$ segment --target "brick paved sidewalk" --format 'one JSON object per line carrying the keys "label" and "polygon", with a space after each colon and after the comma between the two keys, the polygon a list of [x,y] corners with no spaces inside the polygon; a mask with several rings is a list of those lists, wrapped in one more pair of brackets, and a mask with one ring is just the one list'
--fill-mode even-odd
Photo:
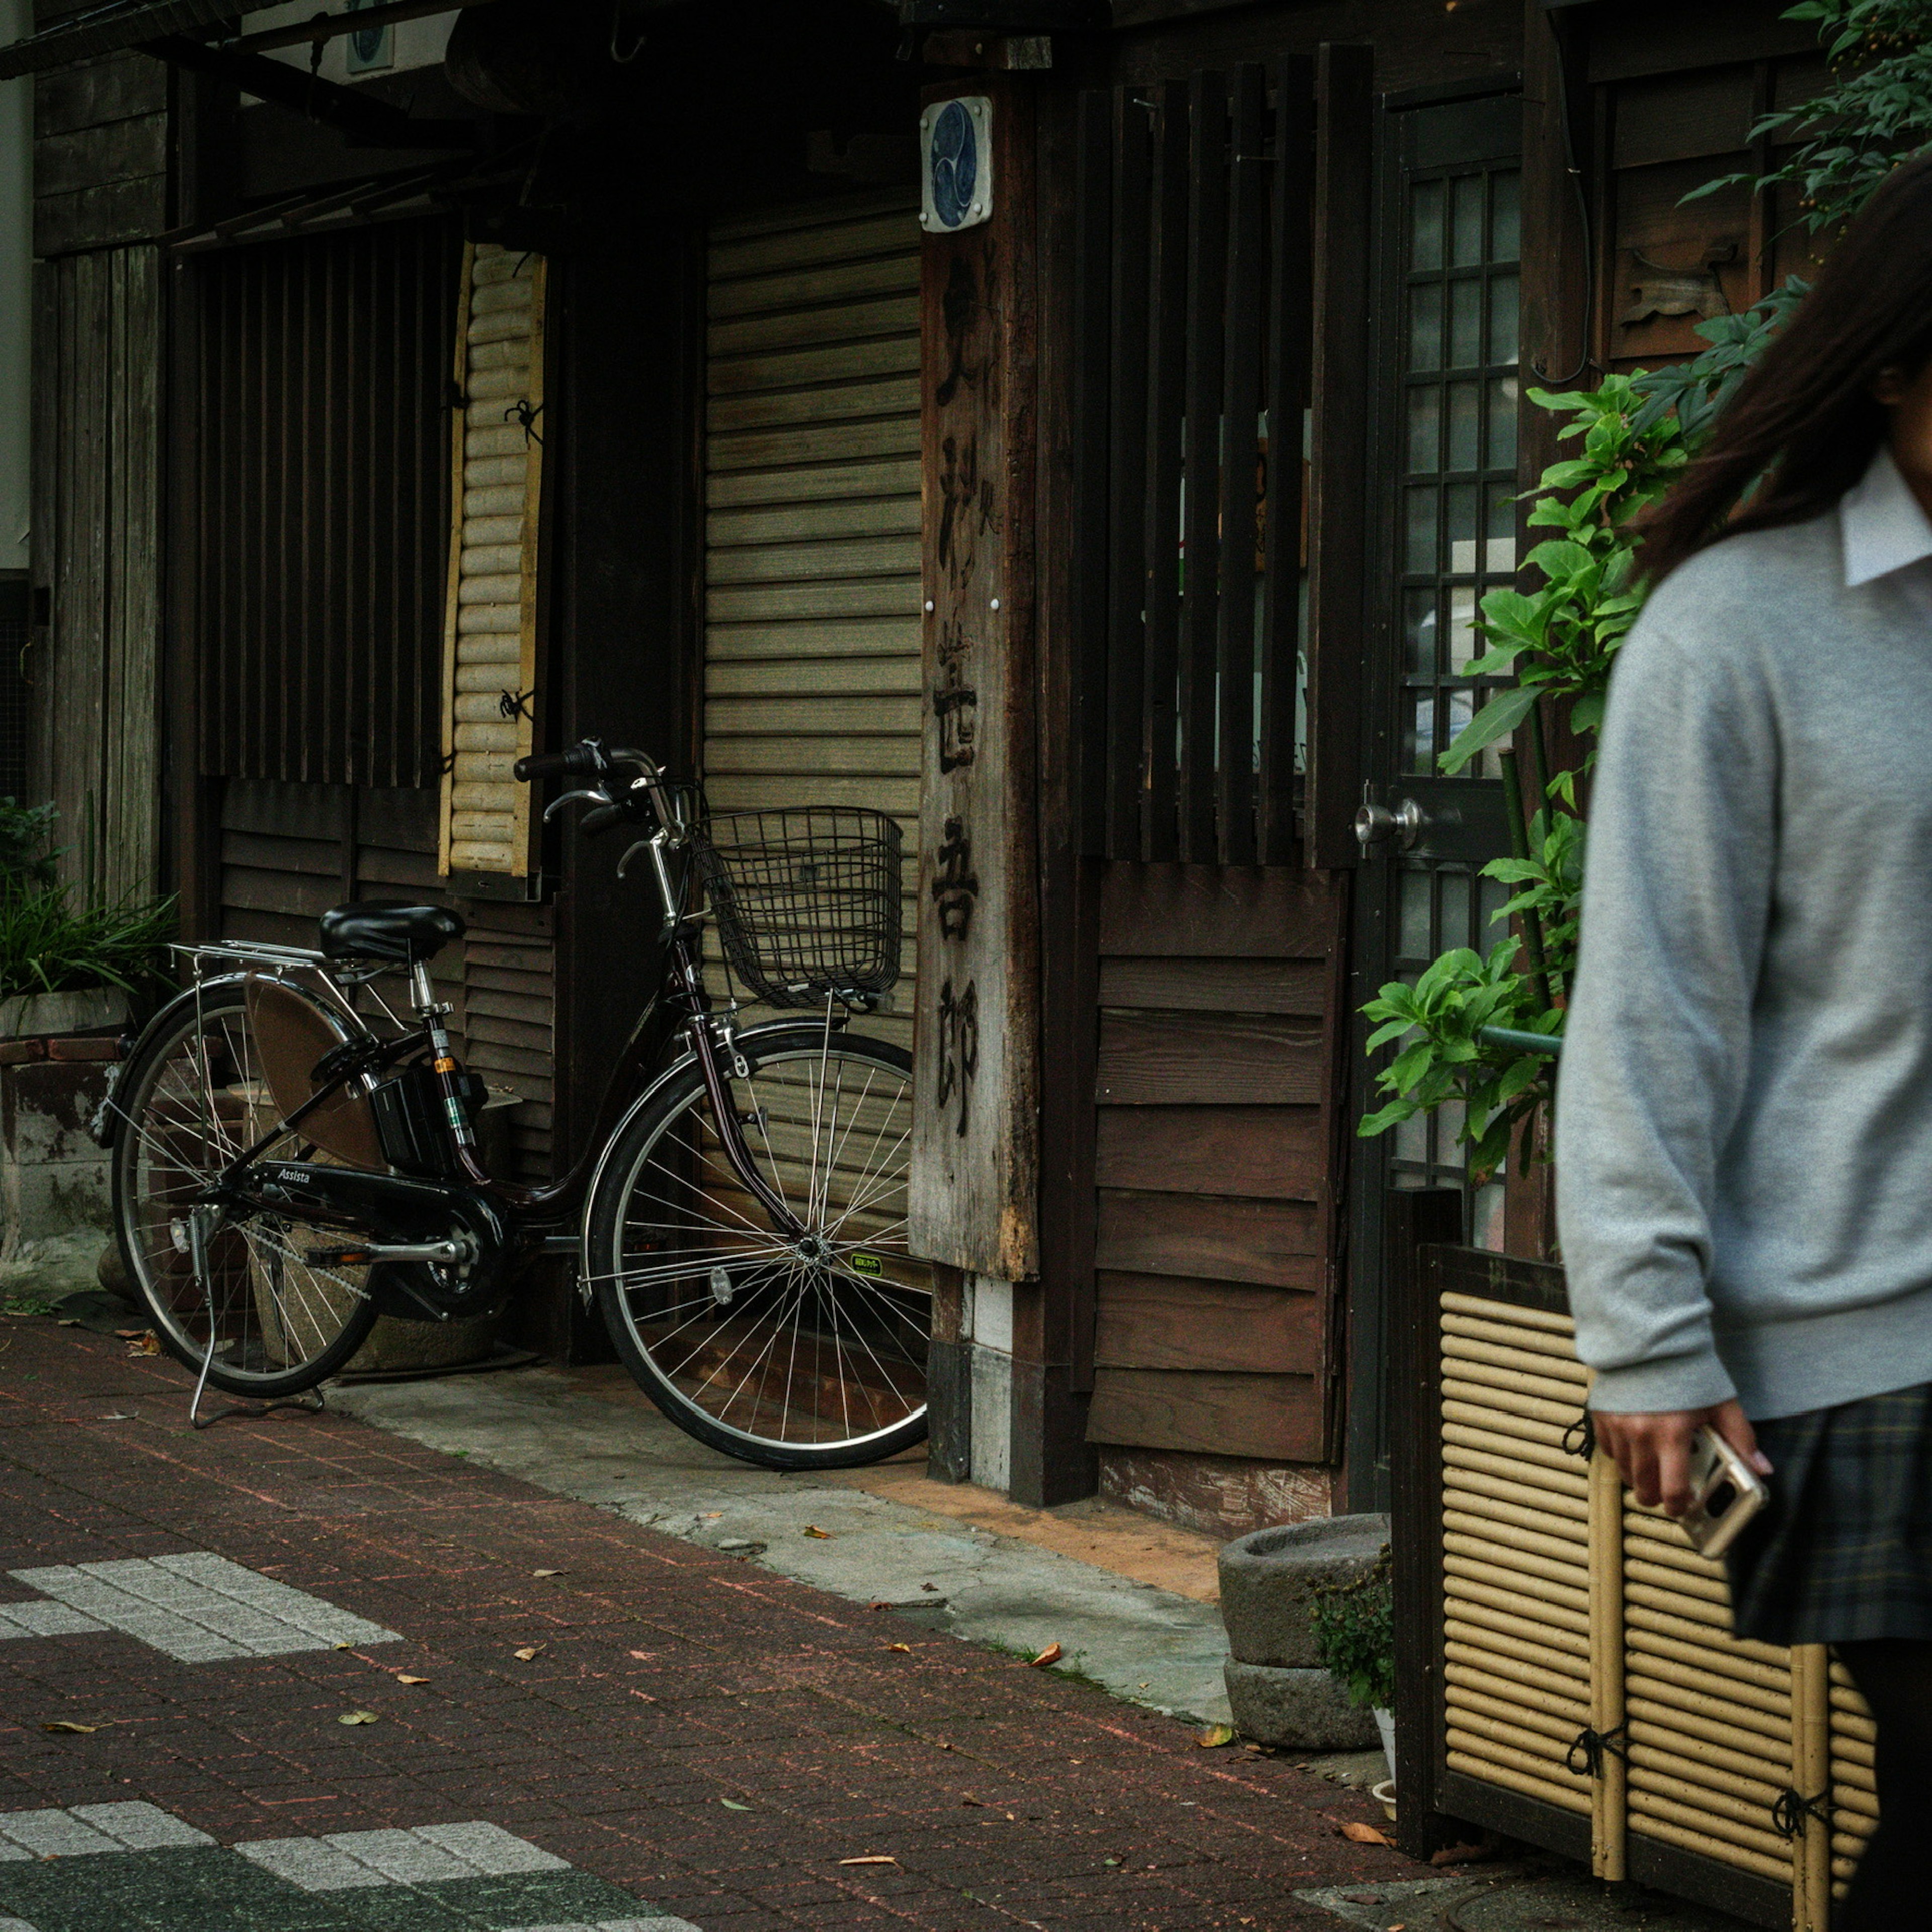
{"label": "brick paved sidewalk", "polygon": [[590,1928],[758,1932],[791,1928],[1288,1928],[1339,1932],[1340,1921],[1292,1897],[1298,1889],[1418,1876],[1393,1852],[1341,1840],[1337,1827],[1373,1808],[1279,1760],[1195,1746],[1189,1729],[923,1627],[916,1615],[866,1609],[338,1418],[286,1414],[190,1432],[179,1372],[105,1339],[29,1318],[0,1321],[0,1932],[324,1932],[324,1928]]}

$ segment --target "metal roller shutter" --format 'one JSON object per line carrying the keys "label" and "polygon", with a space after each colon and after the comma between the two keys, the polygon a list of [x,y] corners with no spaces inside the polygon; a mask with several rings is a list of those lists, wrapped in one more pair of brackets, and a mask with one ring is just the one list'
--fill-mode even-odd
{"label": "metal roller shutter", "polygon": [[[919,245],[916,196],[896,192],[842,197],[716,224],[709,244],[704,777],[713,812],[814,804],[866,806],[893,813],[905,831],[908,890],[914,876],[920,765],[920,535]],[[867,1026],[909,1044],[914,916],[908,904],[903,978],[893,997],[896,1016]]]}

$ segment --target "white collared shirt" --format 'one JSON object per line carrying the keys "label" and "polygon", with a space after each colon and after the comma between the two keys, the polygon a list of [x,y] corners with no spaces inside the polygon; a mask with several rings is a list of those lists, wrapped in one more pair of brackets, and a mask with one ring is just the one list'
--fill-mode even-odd
{"label": "white collared shirt", "polygon": [[1840,513],[1846,588],[1856,588],[1880,578],[1909,571],[1899,584],[1916,602],[1932,610],[1932,571],[1922,567],[1932,556],[1932,520],[1902,475],[1888,446],[1882,442],[1864,476],[1841,500]]}

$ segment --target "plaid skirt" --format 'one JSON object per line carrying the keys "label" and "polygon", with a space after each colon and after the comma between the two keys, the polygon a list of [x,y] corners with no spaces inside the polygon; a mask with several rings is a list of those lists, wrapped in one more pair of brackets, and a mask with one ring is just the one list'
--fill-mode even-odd
{"label": "plaid skirt", "polygon": [[1932,1383],[1756,1424],[1758,1442],[1774,1466],[1770,1502],[1727,1553],[1735,1628],[1739,1636],[1778,1645],[1932,1639]]}

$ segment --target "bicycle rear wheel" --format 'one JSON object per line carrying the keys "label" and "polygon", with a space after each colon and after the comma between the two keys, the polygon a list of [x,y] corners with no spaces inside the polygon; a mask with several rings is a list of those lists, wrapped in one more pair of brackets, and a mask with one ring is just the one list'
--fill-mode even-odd
{"label": "bicycle rear wheel", "polygon": [[895,1045],[804,1027],[742,1043],[750,1075],[726,1083],[760,1171],[808,1231],[799,1242],[781,1238],[724,1157],[698,1070],[688,1067],[619,1134],[586,1214],[586,1248],[602,1316],[627,1366],[664,1414],[697,1438],[742,1460],[781,1469],[855,1466],[890,1456],[924,1438],[932,1298],[929,1270],[910,1258],[905,1235],[912,1101],[910,1058]]}
{"label": "bicycle rear wheel", "polygon": [[[244,984],[218,982],[164,1013],[130,1064],[115,1098],[122,1114],[111,1166],[112,1210],[122,1256],[152,1316],[158,1338],[175,1358],[225,1392],[266,1399],[310,1389],[344,1366],[364,1343],[376,1317],[368,1293],[368,1266],[310,1262],[310,1252],[342,1244],[341,1234],[288,1218],[260,1214],[221,1225],[207,1244],[206,1281],[196,1283],[188,1236],[189,1211],[202,1190],[234,1160],[276,1126],[280,1120],[250,1025]],[[296,1132],[272,1142],[265,1159],[327,1160]],[[347,1031],[319,1000],[310,1003],[339,1037]]]}

